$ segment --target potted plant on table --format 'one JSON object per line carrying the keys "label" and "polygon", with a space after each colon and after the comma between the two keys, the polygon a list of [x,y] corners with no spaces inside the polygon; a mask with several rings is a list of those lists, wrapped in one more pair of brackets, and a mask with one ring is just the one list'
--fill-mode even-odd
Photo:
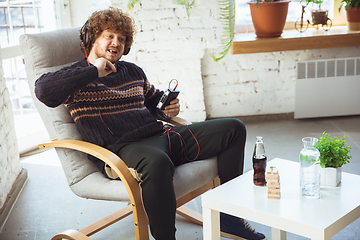
{"label": "potted plant on table", "polygon": [[336,186],[340,183],[341,179],[342,166],[348,163],[351,158],[350,151],[352,148],[349,146],[345,146],[345,136],[339,139],[338,137],[331,138],[329,133],[324,132],[323,135],[318,142],[318,144],[316,147],[320,153],[320,176],[321,174],[320,180],[320,184],[324,186]]}
{"label": "potted plant on table", "polygon": [[257,37],[277,37],[281,36],[284,28],[287,16],[288,10],[288,6],[291,0],[252,0],[248,3],[250,6],[250,10],[255,31]]}
{"label": "potted plant on table", "polygon": [[342,7],[345,7],[347,20],[348,24],[348,29],[351,30],[360,30],[360,0],[342,0],[341,3],[341,5],[338,10],[341,11]]}

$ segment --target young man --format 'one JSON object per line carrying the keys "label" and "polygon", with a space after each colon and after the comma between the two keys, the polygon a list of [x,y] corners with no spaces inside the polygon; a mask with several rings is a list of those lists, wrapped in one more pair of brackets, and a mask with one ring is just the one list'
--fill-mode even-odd
{"label": "young man", "polygon": [[[149,219],[151,234],[158,240],[164,239],[169,240],[175,239],[175,225],[176,203],[172,179],[175,167],[187,162],[218,156],[218,171],[222,184],[242,174],[244,157],[244,149],[246,137],[246,130],[244,124],[238,119],[226,119],[207,121],[186,126],[179,126],[167,129],[153,116],[164,117],[172,117],[178,115],[180,108],[179,99],[174,99],[163,111],[157,108],[157,104],[163,93],[150,84],[143,70],[135,64],[119,60],[123,55],[128,53],[133,42],[135,28],[133,19],[119,9],[111,8],[93,13],[80,31],[82,49],[86,57],[81,61],[57,71],[42,75],[35,83],[35,93],[39,100],[51,108],[64,103],[74,120],[79,131],[85,140],[107,148],[117,154],[132,170],[141,187],[144,207]],[[266,239],[264,235],[257,233],[243,220],[221,213],[221,227],[222,235],[234,239]],[[108,171],[103,171],[106,176]]]}

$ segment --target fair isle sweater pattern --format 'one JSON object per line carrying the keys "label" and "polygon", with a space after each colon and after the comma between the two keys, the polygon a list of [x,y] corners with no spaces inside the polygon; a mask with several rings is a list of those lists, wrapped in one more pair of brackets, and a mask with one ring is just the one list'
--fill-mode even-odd
{"label": "fair isle sweater pattern", "polygon": [[[134,81],[130,83],[117,86],[109,88],[103,84],[96,84],[92,83],[88,84],[85,91],[80,91],[76,92],[74,97],[71,102],[65,104],[74,120],[75,124],[80,118],[93,117],[100,117],[100,112],[102,116],[120,114],[128,111],[145,110],[144,101],[140,100],[128,103],[121,103],[121,99],[140,98],[144,94],[142,86],[143,82],[144,81],[140,80],[138,81]],[[87,102],[94,102],[98,103],[98,106],[90,106],[78,107],[82,104],[76,104],[78,103],[85,103]],[[77,107],[73,108],[74,104]],[[101,89],[103,90],[96,90]]]}
{"label": "fair isle sweater pattern", "polygon": [[150,84],[141,68],[132,63],[121,61],[115,64],[117,71],[103,78],[98,78],[96,66],[87,66],[86,58],[83,60],[70,66],[53,73],[48,73],[41,76],[35,83],[35,93],[39,100],[49,107],[55,107],[61,104],[66,106],[84,140],[105,147],[114,143],[120,140],[125,141],[130,141],[148,138],[157,135],[163,131],[163,124],[159,122],[152,115],[157,116],[161,114],[156,108],[156,104],[163,93]]}

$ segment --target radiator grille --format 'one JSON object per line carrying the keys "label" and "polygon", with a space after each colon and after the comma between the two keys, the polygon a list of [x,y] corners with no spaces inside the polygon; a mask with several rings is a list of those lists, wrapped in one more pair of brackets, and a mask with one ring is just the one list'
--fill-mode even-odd
{"label": "radiator grille", "polygon": [[346,59],[342,59],[320,60],[316,61],[298,62],[297,65],[297,79],[323,78],[330,77],[356,76],[356,75],[360,76],[360,58],[348,58]]}

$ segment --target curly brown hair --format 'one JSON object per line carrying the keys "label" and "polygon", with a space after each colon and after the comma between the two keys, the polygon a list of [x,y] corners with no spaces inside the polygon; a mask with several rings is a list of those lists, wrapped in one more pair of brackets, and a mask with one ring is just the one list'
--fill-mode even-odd
{"label": "curly brown hair", "polygon": [[81,39],[81,49],[85,54],[85,49],[88,54],[90,52],[95,41],[101,34],[105,30],[114,30],[122,33],[126,38],[125,45],[125,49],[129,49],[133,42],[134,36],[136,33],[136,28],[134,19],[127,13],[125,13],[120,9],[112,7],[107,8],[109,9],[99,11],[95,11],[89,18],[86,24],[87,29],[89,33],[90,44],[87,48],[83,45]]}

